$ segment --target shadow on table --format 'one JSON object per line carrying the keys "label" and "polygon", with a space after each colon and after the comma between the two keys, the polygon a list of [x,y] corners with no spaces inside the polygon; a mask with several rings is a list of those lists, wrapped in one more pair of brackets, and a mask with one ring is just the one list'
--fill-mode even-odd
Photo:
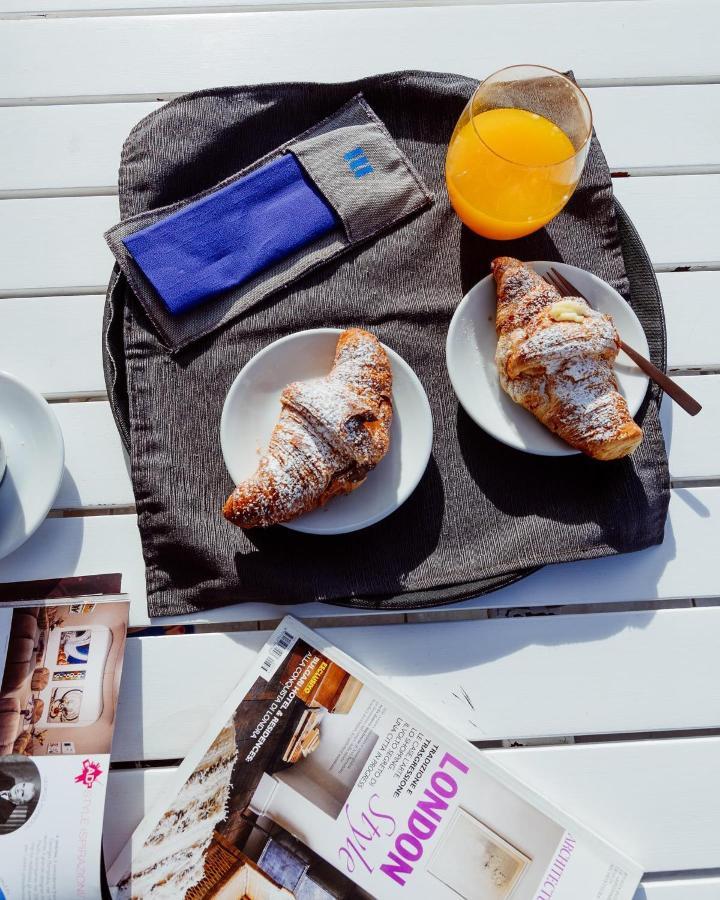
{"label": "shadow on table", "polygon": [[[601,640],[628,628],[639,629],[646,628],[656,614],[652,610],[628,611],[618,610],[590,616],[586,614],[535,616],[523,625],[513,618],[431,622],[431,611],[427,623],[388,629],[381,625],[371,626],[377,633],[377,639],[368,639],[367,628],[361,637],[351,626],[325,630],[324,634],[376,673],[388,676],[426,675],[460,671],[513,655],[532,645],[552,646]],[[669,517],[663,543],[641,551],[596,559],[548,566],[524,580],[483,598],[482,606],[488,609],[570,605],[588,607],[592,604],[628,604],[639,600],[652,601],[657,597],[659,584],[666,567],[676,556],[676,543]],[[450,605],[437,611],[438,615],[461,612],[471,604],[474,612],[480,604],[475,600]],[[590,597],[589,601],[578,603],[579,594]]]}
{"label": "shadow on table", "polygon": [[[388,594],[400,593],[404,588],[407,575],[427,560],[436,549],[440,539],[445,509],[445,495],[436,457],[431,455],[421,481],[407,501],[388,517],[367,528],[340,535],[316,535],[296,532],[285,528],[257,529],[243,533],[243,549],[236,552],[234,559],[239,585],[249,596],[256,592],[258,603],[269,597],[283,598],[288,595],[288,572],[298,584],[305,585],[309,596],[324,596],[358,584],[358,594],[368,581],[368,568]],[[338,613],[342,616],[342,604],[338,602]],[[300,591],[292,590],[290,596],[297,596]]]}
{"label": "shadow on table", "polygon": [[[84,539],[85,526],[83,516],[64,519],[62,528],[48,527],[48,520],[41,524],[37,531],[12,553],[0,561],[0,581],[4,582],[27,581],[31,579],[46,579],[49,572],[54,577],[63,577],[75,572],[80,558]],[[66,467],[63,473],[61,492],[56,503],[61,502],[63,506],[80,506],[80,497],[76,484]],[[2,588],[0,584],[0,600],[2,600]]]}

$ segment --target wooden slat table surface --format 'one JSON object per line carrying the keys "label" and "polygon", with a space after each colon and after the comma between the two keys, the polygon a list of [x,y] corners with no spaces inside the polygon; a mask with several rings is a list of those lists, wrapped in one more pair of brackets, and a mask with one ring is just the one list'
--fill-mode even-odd
{"label": "wooden slat table surface", "polygon": [[[0,582],[121,571],[134,626],[147,625],[143,566],[127,463],[106,398],[99,345],[103,298],[111,263],[101,232],[117,220],[117,168],[122,140],[138,120],[178,93],[208,86],[292,79],[343,80],[387,70],[417,67],[481,76],[505,64],[526,59],[573,71],[588,91],[618,197],[640,230],[655,267],[665,302],[669,368],[705,407],[695,420],[665,403],[662,415],[673,489],[664,545],[627,556],[549,568],[501,592],[441,609],[405,614],[371,614],[310,602],[293,610],[402,692],[637,858],[649,872],[635,900],[718,900],[720,896],[720,768],[720,664],[716,646],[720,623],[720,454],[720,246],[716,224],[720,198],[720,60],[714,35],[720,31],[720,7],[715,0],[582,0],[527,2],[347,0],[204,0],[0,0],[0,366],[34,386],[53,404],[67,444],[66,472],[51,516],[27,544],[0,563]],[[129,638],[109,787],[105,843],[111,859],[277,621],[286,610],[278,596],[268,600],[160,623],[193,625],[195,633],[136,635]]]}

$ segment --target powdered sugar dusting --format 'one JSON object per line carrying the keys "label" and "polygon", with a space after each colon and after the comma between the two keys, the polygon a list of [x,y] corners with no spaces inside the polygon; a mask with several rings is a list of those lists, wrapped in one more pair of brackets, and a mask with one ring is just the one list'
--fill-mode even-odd
{"label": "powdered sugar dusting", "polygon": [[619,393],[613,367],[619,348],[619,338],[611,318],[591,308],[580,298],[572,298],[584,316],[581,322],[553,320],[550,309],[560,295],[533,270],[513,258],[503,257],[493,261],[493,270],[498,286],[498,340],[496,359],[501,385],[512,399],[532,412],[549,428],[571,445],[599,458],[614,458],[632,451],[641,439],[642,433],[632,420],[625,400]]}
{"label": "powdered sugar dusting", "polygon": [[332,496],[354,489],[387,452],[392,411],[391,397],[392,373],[385,351],[374,336],[359,329],[349,329],[339,337],[333,369],[326,377],[309,382],[298,382],[288,385],[281,397],[283,408],[266,453],[261,459],[255,475],[237,487],[225,505],[225,516],[246,528],[287,522],[320,505]]}

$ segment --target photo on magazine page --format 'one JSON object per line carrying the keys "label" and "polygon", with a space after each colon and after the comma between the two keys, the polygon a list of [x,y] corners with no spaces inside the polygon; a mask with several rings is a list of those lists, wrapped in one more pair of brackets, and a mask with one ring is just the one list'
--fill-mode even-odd
{"label": "photo on magazine page", "polygon": [[142,846],[133,848],[132,871],[117,879],[114,865],[109,880],[120,898],[170,897],[191,900],[210,898],[261,900],[323,900],[370,897],[345,875],[308,846],[307,831],[325,828],[339,815],[378,737],[372,730],[372,711],[355,703],[363,687],[358,680],[299,640],[270,678],[258,677],[153,827]]}
{"label": "photo on magazine page", "polygon": [[41,776],[37,765],[29,758],[17,755],[11,755],[0,758],[0,836],[15,832],[30,820],[39,802],[41,790]]}
{"label": "photo on magazine page", "polygon": [[22,606],[13,608],[0,691],[0,757],[12,753],[30,757],[57,755],[106,754],[110,751],[127,628],[128,603],[122,601],[103,603],[86,602],[63,605]]}
{"label": "photo on magazine page", "polygon": [[[145,819],[131,842],[112,867],[109,880],[119,900],[168,897],[180,900],[294,898],[298,900],[407,896],[407,886],[425,896],[479,900],[534,900],[535,890],[566,834],[565,829],[488,775],[447,752],[382,700],[378,693],[302,638],[289,635],[284,651],[259,663],[256,680],[229,702],[236,710],[187,758],[172,792]],[[423,838],[436,837],[421,848],[421,861],[408,835],[402,835],[408,821],[421,823],[416,807],[431,784],[446,795],[437,797]],[[397,840],[416,863],[397,857]]]}

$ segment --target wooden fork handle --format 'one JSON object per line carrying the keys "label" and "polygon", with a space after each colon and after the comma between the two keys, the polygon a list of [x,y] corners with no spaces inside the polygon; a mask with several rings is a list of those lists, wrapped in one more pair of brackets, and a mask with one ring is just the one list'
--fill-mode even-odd
{"label": "wooden fork handle", "polygon": [[621,348],[652,380],[660,386],[665,393],[669,396],[688,413],[694,417],[703,407],[675,382],[648,360],[627,344],[621,340]]}

